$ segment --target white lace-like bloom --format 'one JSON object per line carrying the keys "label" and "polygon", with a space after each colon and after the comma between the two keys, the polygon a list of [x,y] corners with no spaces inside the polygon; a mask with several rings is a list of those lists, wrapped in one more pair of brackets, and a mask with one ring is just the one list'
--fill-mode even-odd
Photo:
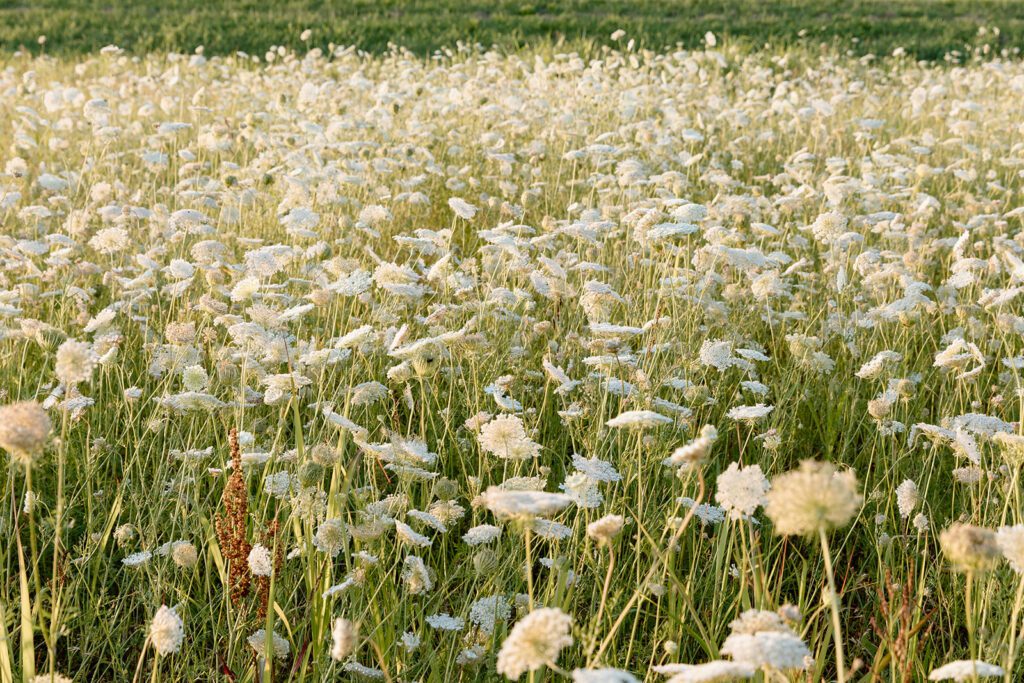
{"label": "white lace-like bloom", "polygon": [[373,667],[367,666],[355,661],[348,661],[342,667],[343,671],[352,675],[357,678],[372,680],[383,680],[385,677],[383,671]]}
{"label": "white lace-like bloom", "polygon": [[61,382],[69,387],[89,380],[97,364],[98,359],[90,343],[78,341],[74,339],[68,339],[61,344],[56,353],[56,375]]}
{"label": "white lace-like bloom", "polygon": [[172,560],[177,567],[185,569],[195,566],[198,561],[198,555],[196,547],[190,542],[182,540],[172,543],[171,548],[171,554]]}
{"label": "white lace-like bloom", "polygon": [[114,227],[99,230],[89,241],[89,246],[103,254],[112,254],[122,250],[128,247],[130,243],[130,237],[127,231],[122,228]]}
{"label": "white lace-like bloom", "polygon": [[122,559],[122,565],[129,567],[135,567],[143,565],[152,559],[152,551],[143,550],[129,555]]}
{"label": "white lace-like bloom", "polygon": [[360,210],[358,217],[358,221],[373,226],[378,226],[392,219],[392,213],[384,206],[377,204],[372,204],[364,207]]}
{"label": "white lace-like bloom", "polygon": [[175,609],[162,605],[154,616],[150,626],[150,638],[156,652],[162,657],[179,651],[184,639],[183,623]]}
{"label": "white lace-like bloom", "polygon": [[621,476],[612,463],[607,462],[598,458],[585,458],[577,453],[572,456],[572,462],[575,469],[595,481],[606,482],[616,482],[621,480]]}
{"label": "white lace-like bloom", "polygon": [[757,508],[764,505],[770,485],[767,479],[758,465],[751,465],[743,467],[734,462],[722,473],[717,477],[717,490],[715,499],[729,515],[731,519],[741,519],[753,515]]}
{"label": "white lace-like bloom", "polygon": [[30,465],[33,460],[45,447],[52,430],[52,425],[47,413],[40,404],[33,401],[24,401],[0,407],[0,449],[5,450],[24,465]]}
{"label": "white lace-like bloom", "polygon": [[572,498],[573,502],[580,508],[591,509],[599,507],[604,500],[596,481],[580,471],[569,475],[559,488]]}
{"label": "white lace-like bloom", "polygon": [[[266,643],[266,633],[265,629],[259,629],[250,636],[247,641],[259,657],[267,658]],[[275,631],[271,633],[272,649],[272,654],[274,658],[283,658],[287,657],[290,651],[290,643]]]}
{"label": "white lace-like bloom", "polygon": [[267,494],[279,499],[287,498],[290,494],[292,482],[292,475],[286,471],[279,472],[267,475],[264,481],[264,490]]}
{"label": "white lace-like bloom", "polygon": [[865,379],[875,379],[880,375],[884,368],[885,363],[890,362],[898,362],[902,360],[902,354],[890,350],[886,350],[878,353],[855,373],[858,378]]}
{"label": "white lace-like bloom", "polygon": [[537,457],[540,453],[540,446],[531,440],[527,434],[521,419],[513,415],[499,415],[482,427],[478,436],[479,443],[485,451],[504,459],[515,460],[523,460]]}
{"label": "white lace-like bloom", "polygon": [[403,570],[401,576],[406,591],[413,595],[423,594],[432,590],[434,583],[429,571],[422,559],[416,556],[409,555],[405,557]]}
{"label": "white lace-like bloom", "polygon": [[478,208],[460,198],[453,197],[448,200],[448,205],[456,215],[465,220],[470,220],[477,214]]}
{"label": "white lace-like bloom", "polygon": [[776,533],[783,535],[804,535],[815,533],[819,530],[843,526],[850,522],[860,509],[862,499],[859,493],[856,476],[852,470],[837,472],[832,464],[807,460],[802,462],[799,468],[777,477],[772,481],[772,489],[768,492],[765,512],[774,523]]}
{"label": "white lace-like bloom", "polygon": [[599,543],[607,543],[621,532],[625,522],[624,517],[620,515],[607,515],[587,525],[587,535]]}
{"label": "white lace-like bloom", "polygon": [[343,547],[347,538],[346,528],[343,521],[339,519],[328,519],[320,524],[313,538],[314,546],[320,551],[326,553],[332,557],[336,557]]}
{"label": "white lace-like bloom", "polygon": [[928,681],[937,681],[951,680],[959,682],[971,681],[976,677],[999,677],[1005,674],[1002,667],[977,660],[958,660],[944,665],[932,671],[929,675]]}
{"label": "white lace-like bloom", "polygon": [[896,493],[897,505],[900,515],[904,519],[909,518],[919,502],[919,490],[915,482],[909,479],[905,479],[896,489]]}
{"label": "white lace-like bloom", "polygon": [[733,347],[731,342],[722,340],[705,340],[702,345],[699,351],[699,359],[702,364],[706,366],[712,367],[720,371],[724,371],[731,367],[740,363],[733,353]]}
{"label": "white lace-like bloom", "polygon": [[986,571],[993,568],[1001,555],[1001,549],[997,542],[997,534],[989,529],[968,524],[954,523],[941,532],[939,539],[943,553],[957,571]]}
{"label": "white lace-like bloom", "polygon": [[1024,525],[1000,527],[996,533],[996,541],[1003,556],[1008,562],[1013,570],[1019,574],[1024,574]]}
{"label": "white lace-like bloom", "polygon": [[255,576],[270,576],[273,571],[273,561],[270,550],[261,544],[255,544],[251,549],[247,559],[250,572]]}
{"label": "white lace-like bloom", "polygon": [[750,406],[737,406],[732,408],[726,413],[726,417],[735,421],[752,424],[762,419],[768,415],[774,410],[774,406],[770,406],[763,404],[757,404]]}
{"label": "white lace-like bloom", "polygon": [[572,679],[573,683],[638,683],[638,679],[629,672],[623,670],[610,668],[603,668],[599,669],[577,669],[572,672]]}
{"label": "white lace-like bloom", "polygon": [[508,491],[496,486],[490,486],[480,497],[482,503],[499,519],[518,518],[544,517],[556,513],[570,504],[573,500],[566,494],[551,493],[540,491]]}
{"label": "white lace-like bloom", "polygon": [[476,600],[470,607],[469,618],[470,622],[477,626],[482,632],[489,635],[493,633],[497,622],[503,623],[507,621],[511,615],[511,605],[508,599],[502,595],[494,595]]}
{"label": "white lace-like bloom", "polygon": [[551,608],[539,608],[530,613],[516,624],[502,645],[497,658],[497,672],[504,675],[511,680],[516,680],[524,673],[537,670],[543,666],[556,663],[560,651],[574,642],[570,632],[573,619],[559,609]]}
{"label": "white lace-like bloom", "polygon": [[485,524],[473,527],[466,532],[463,537],[463,541],[471,546],[475,546],[490,543],[500,538],[502,534],[502,528],[493,525]]}
{"label": "white lace-like bloom", "polygon": [[356,625],[347,619],[341,618],[334,619],[332,630],[332,645],[330,653],[331,657],[337,661],[343,661],[355,651],[358,639],[358,629]]}
{"label": "white lace-like bloom", "polygon": [[440,613],[426,617],[427,624],[436,629],[446,631],[456,632],[462,630],[464,626],[464,620],[458,617],[454,617],[446,613]]}
{"label": "white lace-like bloom", "polygon": [[846,231],[847,223],[847,218],[838,212],[827,212],[818,216],[812,225],[811,230],[816,239],[826,244],[833,242],[837,239]]}
{"label": "white lace-like bloom", "polygon": [[731,657],[737,662],[757,668],[768,666],[777,669],[802,669],[806,667],[805,658],[810,657],[810,651],[801,639],[793,633],[774,631],[762,631],[752,634],[734,633],[727,637],[721,648],[721,652]]}
{"label": "white lace-like bloom", "polygon": [[397,537],[401,541],[417,547],[429,547],[433,544],[429,538],[416,532],[408,525],[396,519],[395,524]]}
{"label": "white lace-like bloom", "polygon": [[703,463],[718,435],[717,429],[711,425],[705,425],[697,438],[685,445],[676,449],[662,464],[674,467],[695,467]]}
{"label": "white lace-like bloom", "polygon": [[206,371],[202,366],[197,365],[193,365],[185,368],[182,372],[182,383],[186,390],[190,392],[202,392],[206,390],[209,384],[209,377]]}
{"label": "white lace-like bloom", "polygon": [[736,680],[752,678],[757,671],[754,667],[746,663],[721,660],[716,660],[696,665],[669,665],[655,668],[669,677],[665,683],[723,683]]}
{"label": "white lace-like bloom", "polygon": [[652,428],[664,425],[671,424],[673,420],[656,412],[648,410],[630,410],[622,413],[606,422],[607,427],[617,428],[640,429]]}
{"label": "white lace-like bloom", "polygon": [[48,674],[42,674],[34,676],[31,680],[31,683],[74,683],[73,679],[62,675],[56,672],[52,677]]}

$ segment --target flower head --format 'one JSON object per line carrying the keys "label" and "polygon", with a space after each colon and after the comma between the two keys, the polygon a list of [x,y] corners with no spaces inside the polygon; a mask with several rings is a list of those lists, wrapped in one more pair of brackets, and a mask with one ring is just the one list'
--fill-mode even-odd
{"label": "flower head", "polygon": [[162,605],[154,616],[150,626],[150,637],[153,645],[158,655],[164,656],[178,652],[184,639],[183,623],[175,609]]}
{"label": "flower head", "polygon": [[862,499],[858,491],[857,479],[852,470],[837,472],[831,464],[807,460],[802,462],[799,468],[779,476],[773,480],[771,489],[766,496],[765,512],[775,525],[776,532],[781,535],[805,535],[832,528],[846,525],[859,511]]}
{"label": "flower head", "polygon": [[33,458],[43,450],[48,440],[52,428],[50,419],[41,405],[33,401],[24,401],[0,407],[0,448],[7,451],[17,460],[26,466],[31,464]]}
{"label": "flower head", "polygon": [[553,608],[539,608],[530,613],[515,625],[502,645],[497,658],[497,672],[504,675],[511,680],[516,680],[525,672],[534,671],[546,665],[555,663],[561,650],[573,644],[573,638],[570,633],[572,622],[572,618],[560,610]]}

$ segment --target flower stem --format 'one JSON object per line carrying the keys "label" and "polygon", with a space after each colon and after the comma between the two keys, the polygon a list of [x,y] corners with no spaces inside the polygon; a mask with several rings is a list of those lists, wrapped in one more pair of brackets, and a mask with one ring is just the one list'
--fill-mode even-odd
{"label": "flower stem", "polygon": [[1022,601],[1024,598],[1024,576],[1019,581],[1011,616],[1010,633],[1007,656],[1004,668],[1004,679],[1005,683],[1010,683],[1015,657],[1017,634],[1017,625],[1019,620]]}
{"label": "flower stem", "polygon": [[840,606],[839,596],[836,588],[832,563],[827,536],[824,528],[819,528],[819,533],[830,594],[829,601],[831,610],[836,657],[837,683],[845,683],[846,678],[845,673],[844,655],[842,641],[842,633],[839,610]]}

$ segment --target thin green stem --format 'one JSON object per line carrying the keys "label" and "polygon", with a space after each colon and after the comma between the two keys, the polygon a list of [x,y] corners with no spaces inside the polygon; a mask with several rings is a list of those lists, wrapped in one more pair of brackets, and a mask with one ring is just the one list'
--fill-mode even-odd
{"label": "thin green stem", "polygon": [[831,611],[836,658],[837,683],[845,683],[846,678],[845,671],[845,665],[840,616],[840,601],[835,582],[832,562],[827,535],[823,526],[819,532],[829,590],[829,602]]}

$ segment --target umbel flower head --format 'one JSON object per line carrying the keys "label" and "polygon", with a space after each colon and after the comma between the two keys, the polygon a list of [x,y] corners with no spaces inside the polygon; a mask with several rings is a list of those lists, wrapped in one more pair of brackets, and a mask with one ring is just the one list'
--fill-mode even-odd
{"label": "umbel flower head", "polygon": [[738,663],[755,668],[769,667],[780,670],[805,668],[805,658],[810,655],[810,651],[794,630],[785,623],[778,613],[751,609],[741,614],[739,618],[730,623],[731,633],[722,645],[721,652],[731,657]]}
{"label": "umbel flower head", "polygon": [[511,680],[516,680],[525,672],[534,671],[546,665],[555,663],[561,650],[573,644],[573,638],[570,633],[572,618],[559,609],[551,608],[539,608],[529,614],[515,625],[503,644],[497,658],[497,672],[504,675]]}
{"label": "umbel flower head", "polygon": [[351,654],[355,651],[356,646],[358,639],[358,628],[354,623],[347,619],[343,618],[338,618],[334,620],[332,630],[332,645],[330,653],[332,658],[337,661],[343,661]]}
{"label": "umbel flower head", "polygon": [[46,412],[38,402],[26,401],[0,407],[0,448],[9,452],[11,456],[26,466],[30,465],[34,457],[44,449],[52,429],[50,420]]}
{"label": "umbel flower head", "polygon": [[781,535],[806,535],[845,525],[856,515],[862,502],[855,473],[849,469],[838,473],[831,463],[804,460],[798,468],[775,478],[766,497],[765,512],[773,522],[776,532]]}
{"label": "umbel flower head", "polygon": [[153,645],[158,655],[165,656],[179,651],[184,638],[183,623],[175,609],[162,605],[156,613],[151,623],[150,630],[150,637]]}
{"label": "umbel flower head", "polygon": [[996,540],[1000,550],[1014,571],[1019,574],[1024,574],[1024,525],[1001,526],[996,533]]}
{"label": "umbel flower head", "polygon": [[929,676],[928,680],[935,681],[953,680],[958,682],[973,680],[977,677],[1002,677],[1005,672],[1001,667],[978,660],[958,660],[944,665],[932,671]]}
{"label": "umbel flower head", "polygon": [[993,568],[1001,557],[1000,547],[997,541],[996,533],[988,529],[967,524],[953,523],[940,534],[939,542],[944,554],[957,571],[976,572],[986,571]]}

